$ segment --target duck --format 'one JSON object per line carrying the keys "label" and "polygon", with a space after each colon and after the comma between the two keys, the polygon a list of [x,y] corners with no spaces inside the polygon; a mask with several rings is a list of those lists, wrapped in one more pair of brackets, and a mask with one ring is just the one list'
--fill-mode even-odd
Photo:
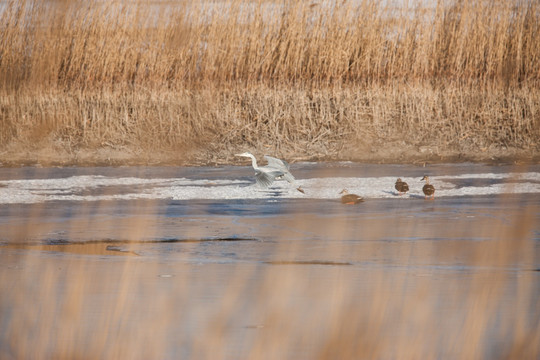
{"label": "duck", "polygon": [[344,189],[338,194],[342,194],[341,198],[341,202],[344,204],[351,205],[357,204],[363,202],[364,200],[361,196],[354,194],[350,194],[347,189]]}
{"label": "duck", "polygon": [[398,195],[401,195],[409,191],[409,187],[407,183],[402,181],[402,179],[400,178],[398,178],[395,184],[395,188],[398,192]]}
{"label": "duck", "polygon": [[421,181],[425,180],[426,182],[427,183],[423,186],[422,190],[425,195],[425,199],[427,199],[429,196],[432,201],[434,199],[435,187],[429,183],[429,178],[426,174],[421,180]]}

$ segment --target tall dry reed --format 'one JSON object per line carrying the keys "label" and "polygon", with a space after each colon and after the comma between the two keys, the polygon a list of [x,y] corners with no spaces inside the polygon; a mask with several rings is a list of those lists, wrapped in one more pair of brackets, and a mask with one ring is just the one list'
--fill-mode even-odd
{"label": "tall dry reed", "polygon": [[447,157],[482,153],[491,148],[515,148],[536,154],[539,125],[540,35],[540,7],[535,1],[439,1],[430,5],[412,2],[400,8],[369,0],[332,2],[272,1],[160,2],[144,1],[109,2],[12,0],[5,3],[0,13],[0,141],[7,154],[33,153],[38,148],[48,147],[58,157],[78,162],[77,151],[104,147],[148,157],[162,149],[170,153],[189,148],[214,154],[221,149],[221,161],[237,146],[264,149],[299,158],[336,158],[343,157],[363,159],[347,150],[357,144],[356,153],[377,152],[390,139],[397,144],[391,153],[379,157],[394,159],[403,149],[424,156],[418,149],[429,148],[430,156],[438,156],[443,148]]}
{"label": "tall dry reed", "polygon": [[306,2],[290,1],[250,1],[232,0],[216,2],[135,2],[33,1],[9,1],[1,14],[0,69],[1,90],[38,87],[67,89],[126,88],[133,86],[180,88],[189,85],[238,81],[250,84],[262,82],[316,84],[385,81],[396,79],[436,81],[440,79],[494,81],[514,84],[540,80],[540,24],[540,7],[535,1],[439,1],[433,4],[413,3],[396,8],[377,1]]}

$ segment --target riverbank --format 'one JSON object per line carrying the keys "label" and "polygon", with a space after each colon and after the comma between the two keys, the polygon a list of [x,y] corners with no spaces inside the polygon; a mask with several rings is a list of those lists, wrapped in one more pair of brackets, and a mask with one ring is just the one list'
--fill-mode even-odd
{"label": "riverbank", "polygon": [[476,84],[442,83],[436,86],[423,82],[414,84],[397,82],[385,85],[327,87],[320,89],[296,87],[244,86],[240,85],[186,90],[156,90],[139,88],[128,91],[88,91],[84,92],[40,91],[6,94],[0,98],[1,128],[0,163],[12,166],[27,164],[54,165],[204,165],[237,163],[234,153],[249,151],[258,156],[269,154],[294,161],[339,161],[346,160],[373,163],[456,162],[537,162],[540,157],[540,89],[532,85],[518,88],[480,87]]}
{"label": "riverbank", "polygon": [[[0,154],[0,166],[7,167],[32,166],[48,167],[65,166],[210,166],[242,163],[240,159],[235,157],[233,153],[217,154],[207,150],[191,151],[189,155],[172,152],[142,153],[134,149],[117,149],[104,147],[99,149],[80,149],[71,153],[59,148],[42,148],[38,150],[22,149],[10,149]],[[397,144],[377,150],[375,149],[365,153],[346,154],[342,157],[316,157],[312,158],[290,155],[281,156],[291,163],[303,161],[348,161],[377,164],[430,164],[472,162],[487,164],[508,164],[523,165],[540,163],[540,153],[527,150],[508,148],[492,148],[479,153],[474,152],[466,153],[455,150],[432,147],[415,148],[411,146],[406,146],[407,150],[403,151],[404,146]],[[262,158],[263,153],[259,153],[258,157]]]}

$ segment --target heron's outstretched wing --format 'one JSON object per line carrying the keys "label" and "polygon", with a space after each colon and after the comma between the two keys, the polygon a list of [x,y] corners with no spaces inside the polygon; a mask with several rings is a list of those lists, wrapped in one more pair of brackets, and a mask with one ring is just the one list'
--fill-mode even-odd
{"label": "heron's outstretched wing", "polygon": [[286,161],[276,158],[266,155],[264,155],[264,157],[268,162],[268,166],[283,170],[289,170],[289,165]]}
{"label": "heron's outstretched wing", "polygon": [[264,157],[268,162],[268,167],[275,168],[283,172],[282,178],[286,180],[290,183],[294,182],[295,180],[294,176],[290,173],[289,169],[290,167],[288,163],[286,161],[266,155]]}
{"label": "heron's outstretched wing", "polygon": [[272,184],[276,177],[282,176],[286,175],[283,172],[279,171],[269,171],[267,172],[258,170],[255,175],[256,181],[259,186],[264,187],[268,187]]}

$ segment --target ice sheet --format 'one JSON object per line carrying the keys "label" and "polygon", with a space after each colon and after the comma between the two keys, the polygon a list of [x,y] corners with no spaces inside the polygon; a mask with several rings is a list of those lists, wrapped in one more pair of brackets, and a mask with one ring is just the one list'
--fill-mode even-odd
{"label": "ice sheet", "polygon": [[[401,177],[409,184],[410,192],[399,197],[393,186],[397,177],[384,176],[380,177],[325,177],[299,178],[292,185],[285,181],[276,181],[271,187],[264,189],[257,186],[252,178],[243,176],[243,171],[236,176],[232,174],[223,179],[205,179],[184,177],[174,178],[160,178],[89,175],[72,176],[60,178],[0,180],[0,204],[29,203],[64,200],[77,201],[127,200],[136,199],[161,199],[184,200],[200,199],[211,200],[242,199],[282,199],[295,198],[332,199],[340,197],[339,193],[342,188],[366,198],[408,198],[423,197],[422,188],[424,184],[418,177]],[[524,172],[522,173],[479,173],[457,174],[429,177],[436,189],[435,198],[449,197],[510,194],[540,193],[540,172]],[[304,193],[297,190],[300,186]]]}

